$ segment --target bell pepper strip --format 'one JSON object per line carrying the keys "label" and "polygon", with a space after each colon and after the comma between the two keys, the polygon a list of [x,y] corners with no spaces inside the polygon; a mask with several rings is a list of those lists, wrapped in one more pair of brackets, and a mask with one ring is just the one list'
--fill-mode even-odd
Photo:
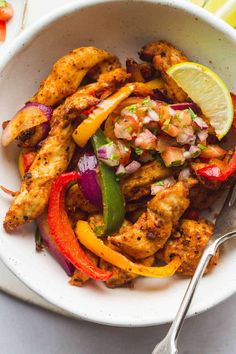
{"label": "bell pepper strip", "polygon": [[64,198],[67,185],[72,182],[77,183],[79,180],[80,176],[78,172],[69,172],[61,175],[57,178],[52,187],[50,194],[48,212],[48,221],[51,234],[56,245],[61,254],[67,258],[75,267],[92,279],[106,281],[111,277],[112,273],[108,271],[100,269],[94,265],[84,252],[79,244],[71,225],[64,206]]}
{"label": "bell pepper strip", "polygon": [[19,155],[18,160],[18,169],[21,177],[23,178],[25,174],[29,169],[32,164],[37,153],[35,150],[29,149],[22,149]]}
{"label": "bell pepper strip", "polygon": [[128,83],[120,89],[115,93],[106,99],[100,102],[99,104],[89,115],[76,129],[73,134],[73,137],[75,141],[80,147],[84,147],[88,141],[95,133],[101,125],[107,118],[112,111],[125,99],[134,91],[135,87],[135,83]]}
{"label": "bell pepper strip", "polygon": [[135,263],[130,260],[120,253],[112,249],[105,245],[101,239],[95,235],[87,221],[78,221],[76,225],[75,232],[80,242],[87,248],[92,252],[107,262],[112,264],[115,266],[128,272],[131,272],[142,276],[151,277],[155,277],[159,278],[172,276],[177,270],[182,263],[182,261],[179,256],[174,257],[170,263],[164,266],[160,267],[150,267]]}
{"label": "bell pepper strip", "polygon": [[227,165],[222,169],[220,169],[220,167],[216,165],[212,164],[197,170],[196,172],[197,174],[210,180],[217,181],[221,181],[223,182],[227,180],[236,170],[236,153],[235,151],[231,159]]}
{"label": "bell pepper strip", "polygon": [[1,20],[0,21],[0,42],[4,42],[6,38],[6,22]]}
{"label": "bell pepper strip", "polygon": [[[103,208],[103,212],[105,227],[104,231],[107,234],[117,231],[123,223],[125,212],[125,202],[121,190],[120,185],[115,174],[114,170],[109,166],[102,162],[103,161],[98,160],[99,167],[100,185],[102,190]],[[100,128],[92,138],[92,143],[96,156],[99,148],[107,143],[107,141],[102,131]]]}
{"label": "bell pepper strip", "polygon": [[164,80],[163,82],[162,78],[157,78],[155,79],[154,79],[145,83],[145,87],[146,85],[148,88],[153,90],[158,89],[163,89],[164,87]]}

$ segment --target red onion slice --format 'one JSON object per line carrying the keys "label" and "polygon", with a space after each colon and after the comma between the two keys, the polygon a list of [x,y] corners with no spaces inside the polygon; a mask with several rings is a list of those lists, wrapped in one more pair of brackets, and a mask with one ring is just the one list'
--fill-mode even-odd
{"label": "red onion slice", "polygon": [[80,173],[81,177],[80,178],[80,182],[79,182],[83,193],[86,199],[90,200],[89,201],[100,209],[102,209],[102,195],[100,186],[98,182],[97,166],[98,162],[96,156],[91,152],[86,152],[80,159],[78,163],[78,169]]}
{"label": "red onion slice", "polygon": [[43,243],[47,248],[50,253],[61,266],[64,269],[68,276],[72,276],[74,272],[74,266],[60,253],[51,236],[49,227],[47,213],[45,212],[36,219],[37,223],[43,242]]}
{"label": "red onion slice", "polygon": [[141,166],[141,164],[137,161],[133,160],[135,161],[133,161],[125,167],[125,169],[127,174],[131,174],[137,171]]}
{"label": "red onion slice", "polygon": [[175,110],[183,110],[191,108],[192,109],[194,113],[198,114],[200,111],[199,107],[194,103],[192,102],[188,102],[184,103],[179,103],[170,105],[171,108]]}
{"label": "red onion slice", "polygon": [[9,145],[12,141],[18,137],[23,131],[26,131],[41,124],[49,121],[52,115],[53,109],[44,105],[37,103],[28,103],[20,110],[16,114],[8,124],[4,130],[2,136],[2,145],[5,146]]}

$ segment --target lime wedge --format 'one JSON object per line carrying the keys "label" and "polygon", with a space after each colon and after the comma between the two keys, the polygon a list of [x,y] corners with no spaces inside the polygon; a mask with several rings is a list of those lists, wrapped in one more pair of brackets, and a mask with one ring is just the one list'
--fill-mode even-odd
{"label": "lime wedge", "polygon": [[182,62],[171,67],[167,70],[167,74],[174,79],[178,86],[182,88],[188,95],[201,109],[204,115],[209,119],[211,126],[215,129],[216,135],[220,141],[225,136],[230,129],[234,118],[234,112],[233,105],[230,93],[225,84],[219,76],[210,69],[200,64],[192,62]]}

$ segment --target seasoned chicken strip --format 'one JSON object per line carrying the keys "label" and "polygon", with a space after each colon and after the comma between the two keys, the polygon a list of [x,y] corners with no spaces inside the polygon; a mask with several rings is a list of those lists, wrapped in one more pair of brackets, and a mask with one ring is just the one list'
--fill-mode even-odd
{"label": "seasoned chicken strip", "polygon": [[73,50],[61,58],[55,63],[51,72],[47,78],[41,83],[39,90],[31,99],[32,102],[37,102],[49,106],[54,106],[63,99],[71,95],[76,91],[87,72],[97,64],[114,56],[104,50],[93,47],[82,47]]}
{"label": "seasoned chicken strip", "polygon": [[65,171],[71,159],[75,146],[72,136],[74,128],[73,120],[80,113],[98,102],[96,95],[100,95],[106,90],[111,89],[115,90],[127,77],[127,73],[121,69],[115,69],[116,73],[112,72],[108,74],[104,74],[100,81],[96,83],[87,86],[68,98],[62,106],[54,111],[53,125],[50,134],[39,151],[23,181],[20,190],[6,215],[4,222],[4,226],[7,231],[13,230],[19,226],[34,219],[43,212],[47,205],[52,184],[56,177]]}
{"label": "seasoned chicken strip", "polygon": [[162,248],[170,236],[173,228],[177,225],[179,219],[183,214],[189,205],[189,189],[196,184],[196,181],[192,179],[187,179],[189,180],[178,182],[173,186],[158,193],[156,195],[147,205],[147,211],[140,216],[136,223],[129,228],[126,233],[122,233],[117,236],[110,236],[108,239],[111,243],[117,247],[123,252],[137,259],[145,258],[154,254],[160,249]]}
{"label": "seasoned chicken strip", "polygon": [[130,175],[122,179],[121,183],[122,191],[127,201],[136,200],[140,199],[140,198],[150,194],[151,184],[157,181],[165,178],[169,176],[171,172],[170,169],[166,168],[160,161],[154,160],[154,161],[147,163],[140,167],[137,171]]}
{"label": "seasoned chicken strip", "polygon": [[[184,262],[179,268],[177,272],[187,276],[192,276],[194,273],[200,258],[204,249],[207,244],[213,233],[213,224],[204,219],[197,221],[184,219],[186,220],[182,220],[179,230],[175,232],[172,236],[167,242],[164,248],[163,253],[164,259],[166,263],[169,263],[171,259],[174,255],[179,255]],[[209,272],[218,262],[219,252],[212,258],[207,267],[205,273]]]}
{"label": "seasoned chicken strip", "polygon": [[175,102],[184,102],[188,100],[187,94],[179,87],[177,85],[174,80],[166,74],[167,69],[176,64],[183,62],[188,61],[188,58],[180,51],[174,47],[169,43],[165,41],[160,41],[158,42],[153,42],[144,46],[141,50],[139,54],[141,59],[149,61],[153,61],[154,68],[160,71],[162,77],[165,84],[164,86],[168,96]]}

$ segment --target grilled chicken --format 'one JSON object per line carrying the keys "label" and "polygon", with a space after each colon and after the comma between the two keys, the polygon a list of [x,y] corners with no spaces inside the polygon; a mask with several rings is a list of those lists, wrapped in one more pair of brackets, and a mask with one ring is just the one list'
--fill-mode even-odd
{"label": "grilled chicken", "polygon": [[4,226],[7,231],[13,230],[19,226],[34,219],[43,212],[47,205],[52,184],[57,177],[66,170],[72,156],[75,146],[72,138],[72,134],[74,129],[74,118],[80,113],[86,109],[98,103],[99,99],[95,96],[100,95],[107,90],[114,90],[127,79],[127,73],[122,69],[116,69],[113,73],[104,74],[99,82],[87,86],[77,92],[72,96],[67,99],[63,105],[54,111],[53,124],[51,131],[35,158],[32,165],[26,174],[22,183],[20,190],[6,215],[4,222]]}
{"label": "grilled chicken", "polygon": [[47,78],[41,83],[39,90],[31,99],[32,102],[37,102],[49,106],[53,106],[60,102],[63,99],[71,95],[76,91],[87,72],[97,64],[112,57],[114,58],[111,54],[101,49],[93,47],[82,47],[73,50],[61,58],[55,63],[51,72]]}
{"label": "grilled chicken", "polygon": [[188,179],[188,180],[176,183],[175,185],[156,194],[156,195],[147,205],[147,211],[140,216],[136,223],[131,226],[127,231],[116,236],[110,236],[108,239],[111,243],[120,249],[120,251],[133,257],[136,259],[140,259],[145,258],[154,254],[160,249],[162,248],[170,236],[173,228],[177,225],[178,221],[188,207],[189,205],[189,189],[197,183],[194,179]]}
{"label": "grilled chicken", "polygon": [[[165,262],[168,263],[174,255],[180,256],[184,263],[179,267],[177,272],[187,276],[192,276],[196,268],[203,251],[208,241],[211,237],[213,233],[213,224],[204,219],[197,221],[184,219],[186,220],[182,220],[179,230],[177,230],[167,242],[164,249],[163,254]],[[209,272],[218,261],[219,256],[219,252],[217,252],[216,256],[212,257],[212,258],[207,267],[205,273]]]}
{"label": "grilled chicken", "polygon": [[168,96],[175,102],[187,102],[188,98],[187,94],[179,87],[177,85],[171,77],[170,78],[166,72],[170,67],[178,63],[188,61],[188,58],[180,51],[174,47],[169,43],[165,41],[161,41],[157,42],[153,42],[149,44],[144,46],[139,53],[141,60],[152,61],[155,68],[160,71],[162,77],[165,84],[164,86]]}

